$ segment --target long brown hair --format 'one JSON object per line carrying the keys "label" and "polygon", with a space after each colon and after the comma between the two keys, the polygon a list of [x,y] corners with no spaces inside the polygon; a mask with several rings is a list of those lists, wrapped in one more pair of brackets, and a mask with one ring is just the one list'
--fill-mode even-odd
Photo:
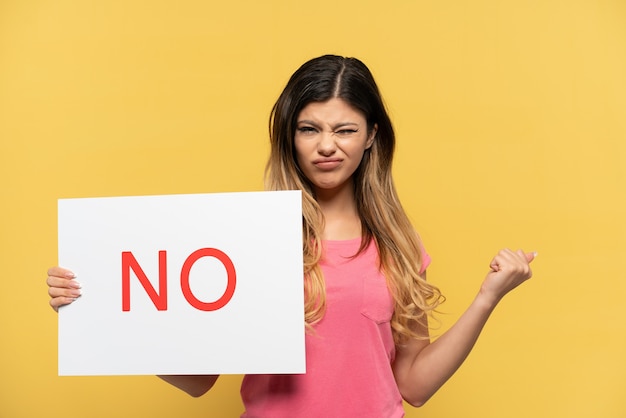
{"label": "long brown hair", "polygon": [[395,133],[378,88],[369,69],[359,59],[325,55],[306,62],[293,74],[274,106],[270,116],[270,134],[271,150],[265,173],[266,189],[271,190],[301,190],[303,194],[303,243],[305,286],[305,322],[311,326],[323,317],[326,306],[324,279],[319,264],[322,252],[322,235],[324,228],[324,217],[316,200],[313,187],[299,167],[295,155],[294,140],[298,114],[310,102],[324,102],[332,98],[340,98],[363,113],[366,119],[369,133],[377,126],[373,145],[366,151],[360,164],[353,176],[355,200],[362,227],[360,254],[373,239],[378,250],[380,264],[395,302],[394,314],[391,323],[395,341],[399,343],[410,337],[424,338],[415,332],[414,322],[427,326],[427,316],[444,300],[440,291],[425,280],[420,273],[422,264],[421,243],[398,199],[391,172],[395,141]]}

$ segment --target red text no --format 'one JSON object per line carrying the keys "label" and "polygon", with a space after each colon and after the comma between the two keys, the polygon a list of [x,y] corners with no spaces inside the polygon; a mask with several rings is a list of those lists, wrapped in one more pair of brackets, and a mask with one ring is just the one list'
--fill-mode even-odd
{"label": "red text no", "polygon": [[[223,252],[214,248],[203,248],[195,251],[188,256],[181,268],[180,279],[181,290],[188,303],[195,308],[204,311],[215,311],[225,306],[231,299],[234,293],[236,285],[236,271],[231,259]],[[158,311],[167,310],[167,251],[159,251],[158,255],[159,263],[159,271],[158,292],[152,285],[148,278],[132,253],[128,251],[122,253],[122,311],[130,311],[130,271],[132,270]],[[227,286],[222,296],[213,302],[204,302],[198,299],[192,292],[189,281],[191,268],[201,257],[213,257],[220,261],[226,269],[227,277]]]}

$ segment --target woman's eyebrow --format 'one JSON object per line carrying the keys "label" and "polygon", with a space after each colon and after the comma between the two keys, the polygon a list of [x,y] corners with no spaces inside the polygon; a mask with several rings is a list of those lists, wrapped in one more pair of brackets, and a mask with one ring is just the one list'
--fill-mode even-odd
{"label": "woman's eyebrow", "polygon": [[[359,127],[359,124],[356,122],[351,122],[345,121],[347,122],[339,122],[333,125],[332,126],[333,129],[337,129],[342,127],[351,126]],[[298,125],[303,124],[308,124],[317,127],[320,125],[312,120],[308,120],[304,119],[306,120],[301,120],[297,121]]]}
{"label": "woman's eyebrow", "polygon": [[358,127],[359,125],[358,123],[354,122],[340,122],[333,126],[333,129],[336,129],[348,126],[353,126]]}

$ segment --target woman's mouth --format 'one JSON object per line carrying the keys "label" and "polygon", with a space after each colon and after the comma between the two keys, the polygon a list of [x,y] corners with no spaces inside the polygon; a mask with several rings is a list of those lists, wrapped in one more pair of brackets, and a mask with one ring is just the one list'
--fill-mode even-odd
{"label": "woman's mouth", "polygon": [[322,170],[331,170],[337,167],[341,164],[342,160],[338,158],[321,158],[313,161],[313,164],[318,168]]}

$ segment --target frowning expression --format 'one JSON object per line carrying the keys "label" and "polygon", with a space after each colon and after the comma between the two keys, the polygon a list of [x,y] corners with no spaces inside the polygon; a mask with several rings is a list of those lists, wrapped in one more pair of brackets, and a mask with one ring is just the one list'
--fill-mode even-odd
{"label": "frowning expression", "polygon": [[333,98],[324,102],[313,102],[304,107],[298,116],[295,138],[295,146],[298,165],[317,193],[325,191],[337,191],[352,184],[352,176],[360,164],[366,150],[372,146],[376,132],[376,125],[368,132],[367,122],[363,113],[356,109],[340,98]]}

